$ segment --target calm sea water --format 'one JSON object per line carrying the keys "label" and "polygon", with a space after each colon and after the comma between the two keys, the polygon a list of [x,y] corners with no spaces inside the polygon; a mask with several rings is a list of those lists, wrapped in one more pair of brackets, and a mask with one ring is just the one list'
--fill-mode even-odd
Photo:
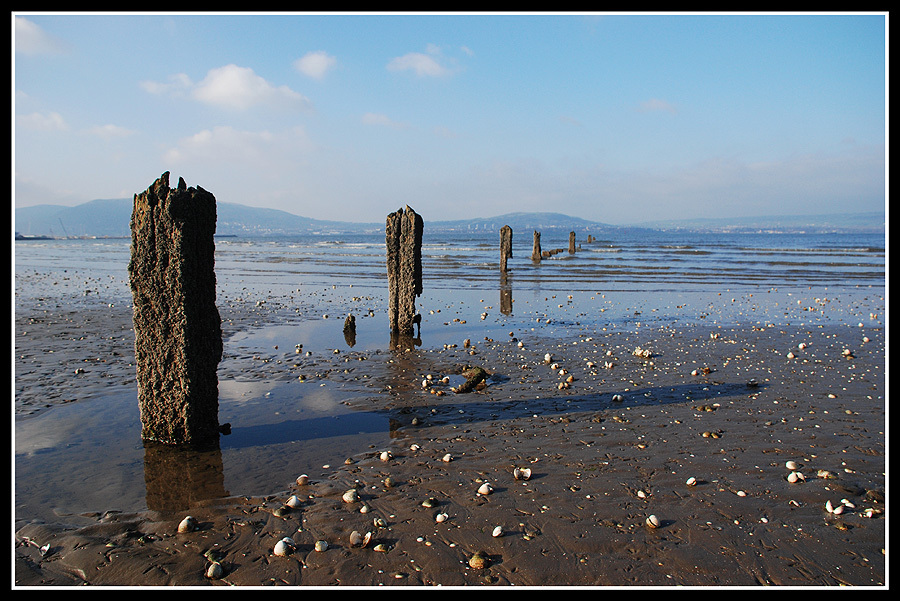
{"label": "calm sea water", "polygon": [[[580,238],[577,253],[562,252],[536,264],[531,261],[532,235],[514,234],[513,257],[509,262],[509,273],[518,289],[569,290],[705,290],[724,287],[828,286],[833,287],[884,286],[886,236],[875,234],[711,234],[655,232],[617,233],[588,243]],[[333,236],[324,235],[241,238],[222,237],[216,240],[216,270],[219,289],[231,291],[254,285],[272,289],[349,284],[381,286],[386,280],[384,234]],[[496,288],[499,278],[499,235],[427,233],[423,241],[423,276],[426,288]],[[88,270],[97,277],[126,283],[130,244],[128,239],[18,241],[14,249],[16,270],[34,270],[44,273],[61,273],[66,270]],[[542,233],[542,249],[568,248],[568,233]],[[128,295],[127,285],[120,292]]]}

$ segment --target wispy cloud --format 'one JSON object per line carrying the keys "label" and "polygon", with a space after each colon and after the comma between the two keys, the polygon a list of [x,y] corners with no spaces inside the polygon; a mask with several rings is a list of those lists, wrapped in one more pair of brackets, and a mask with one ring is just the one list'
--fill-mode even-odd
{"label": "wispy cloud", "polygon": [[40,131],[65,131],[69,129],[68,125],[60,114],[55,112],[45,113],[36,112],[26,115],[16,115],[16,121],[17,127],[29,130]]}
{"label": "wispy cloud", "polygon": [[369,125],[385,126],[397,129],[402,129],[409,126],[405,123],[394,121],[384,114],[376,113],[365,113],[361,119],[362,123]]}
{"label": "wispy cloud", "polygon": [[96,126],[88,129],[86,133],[107,140],[126,137],[134,134],[136,131],[119,126],[111,124]]}
{"label": "wispy cloud", "polygon": [[309,77],[317,79],[322,79],[326,73],[335,67],[337,63],[336,57],[330,55],[324,51],[313,51],[294,61],[294,68],[299,72]]}
{"label": "wispy cloud", "polygon": [[638,109],[642,112],[668,112],[672,114],[678,113],[676,107],[667,101],[659,99],[651,99],[641,103]]}
{"label": "wispy cloud", "polygon": [[228,126],[219,126],[214,128],[201,131],[191,136],[181,139],[176,146],[168,150],[164,155],[164,160],[168,163],[179,165],[200,163],[218,166],[230,170],[238,166],[243,169],[250,168],[274,168],[279,162],[279,157],[288,161],[297,156],[310,150],[312,146],[303,128],[295,128],[281,132],[274,133],[267,131],[258,132],[241,130]]}
{"label": "wispy cloud", "polygon": [[312,108],[312,103],[308,98],[286,86],[274,86],[249,68],[230,64],[209,71],[203,80],[195,84],[184,74],[172,75],[167,83],[148,81],[141,82],[141,86],[144,90],[154,94],[167,94],[177,96],[188,95],[195,100],[205,104],[236,110],[245,110],[257,106],[261,106],[308,110]]}
{"label": "wispy cloud", "polygon": [[[394,72],[403,71],[411,71],[421,77],[437,77],[444,76],[450,73],[450,70],[441,65],[433,55],[417,52],[411,52],[393,59],[387,64],[387,69]],[[434,51],[437,49],[429,47]]]}
{"label": "wispy cloud", "polygon": [[37,55],[58,54],[64,52],[67,46],[63,41],[48,34],[41,28],[31,21],[23,17],[15,16],[15,52],[27,55]]}

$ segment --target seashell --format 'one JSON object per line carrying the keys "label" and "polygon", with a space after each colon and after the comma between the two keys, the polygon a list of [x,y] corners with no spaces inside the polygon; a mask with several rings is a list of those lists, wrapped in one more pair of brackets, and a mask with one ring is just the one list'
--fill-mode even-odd
{"label": "seashell", "polygon": [[373,520],[373,524],[375,528],[384,528],[388,527],[386,522],[383,518],[379,517],[375,517]]}
{"label": "seashell", "polygon": [[205,576],[210,579],[220,579],[224,574],[224,570],[220,563],[214,561],[209,566],[206,571]]}
{"label": "seashell", "polygon": [[359,501],[359,497],[358,493],[356,489],[349,489],[343,494],[342,498],[344,502],[349,503],[353,503]]}
{"label": "seashell", "polygon": [[317,552],[324,552],[328,547],[328,542],[323,540],[319,540],[315,543],[314,547]]}
{"label": "seashell", "polygon": [[474,569],[482,569],[486,567],[488,563],[487,559],[480,550],[471,556],[468,562],[469,566]]}
{"label": "seashell", "polygon": [[514,478],[517,480],[521,480],[526,481],[530,479],[533,471],[529,468],[520,468],[516,467],[513,472]]}
{"label": "seashell", "polygon": [[442,459],[443,462],[451,462],[452,460],[452,455],[449,453],[448,453],[444,455]]}
{"label": "seashell", "polygon": [[350,544],[355,547],[361,545],[363,540],[363,535],[359,531],[353,530],[350,535]]}
{"label": "seashell", "polygon": [[792,484],[802,480],[804,479],[802,475],[798,472],[795,471],[790,473],[787,477],[787,481]]}
{"label": "seashell", "polygon": [[428,508],[437,507],[438,503],[437,499],[433,498],[428,498],[422,502],[422,506]]}
{"label": "seashell", "polygon": [[301,506],[302,501],[297,495],[293,495],[286,501],[285,505],[290,508],[295,509]]}
{"label": "seashell", "polygon": [[855,509],[855,505],[847,499],[845,499],[847,498],[841,499],[841,504],[849,509]]}
{"label": "seashell", "polygon": [[419,450],[420,446],[417,444],[413,444],[409,447],[411,451],[415,451]]}
{"label": "seashell", "polygon": [[194,517],[190,516],[186,516],[180,523],[178,527],[178,532],[182,533],[194,531],[198,529],[198,522]]}
{"label": "seashell", "polygon": [[369,509],[368,505],[364,504],[360,507],[359,512],[363,514],[368,513],[370,509]]}
{"label": "seashell", "polygon": [[544,357],[544,363],[548,364],[552,362],[552,357],[550,353],[546,353]]}
{"label": "seashell", "polygon": [[497,538],[502,536],[503,534],[503,530],[501,526],[497,526],[493,529],[492,533],[492,537]]}
{"label": "seashell", "polygon": [[746,492],[742,490],[738,490],[735,494],[740,497],[744,497],[746,496]]}
{"label": "seashell", "polygon": [[483,495],[490,495],[493,490],[489,483],[483,483],[478,489],[478,494]]}
{"label": "seashell", "polygon": [[274,547],[273,552],[276,556],[287,556],[291,554],[294,550],[294,545],[293,540],[288,537],[284,537],[276,543]]}
{"label": "seashell", "polygon": [[790,470],[796,470],[800,468],[800,466],[797,462],[790,460],[785,463],[785,467]]}
{"label": "seashell", "polygon": [[650,527],[651,528],[658,528],[660,524],[660,522],[656,515],[650,515],[646,520],[646,525]]}
{"label": "seashell", "polygon": [[277,517],[285,517],[291,513],[291,508],[285,505],[283,505],[273,510],[273,515]]}
{"label": "seashell", "polygon": [[435,521],[439,523],[443,523],[445,521],[449,518],[448,514],[444,513],[438,513],[435,517]]}
{"label": "seashell", "polygon": [[389,461],[392,457],[391,453],[388,451],[382,451],[380,455],[380,459],[385,462]]}
{"label": "seashell", "polygon": [[388,549],[387,545],[383,543],[380,543],[375,546],[373,550],[377,552],[386,552],[389,550]]}
{"label": "seashell", "polygon": [[817,471],[817,477],[825,479],[833,479],[837,477],[835,473],[825,469],[821,469]]}
{"label": "seashell", "polygon": [[622,402],[624,399],[623,395],[619,394],[615,394],[612,396],[612,400],[616,402]]}
{"label": "seashell", "polygon": [[794,359],[795,357],[795,356],[792,352],[788,352],[787,354],[787,358],[790,359]]}
{"label": "seashell", "polygon": [[693,477],[691,477],[687,479],[686,484],[688,486],[695,486],[697,482],[695,478]]}
{"label": "seashell", "polygon": [[296,480],[297,485],[302,486],[308,485],[309,479],[308,475],[304,474],[301,474],[303,475],[298,476]]}

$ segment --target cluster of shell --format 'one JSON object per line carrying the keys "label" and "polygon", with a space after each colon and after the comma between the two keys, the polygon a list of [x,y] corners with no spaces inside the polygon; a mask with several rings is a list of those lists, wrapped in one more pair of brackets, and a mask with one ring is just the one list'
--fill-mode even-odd
{"label": "cluster of shell", "polygon": [[638,357],[645,358],[649,358],[653,356],[650,350],[641,348],[642,347],[636,347],[633,352],[633,355]]}
{"label": "cluster of shell", "polygon": [[433,374],[427,374],[422,381],[422,388],[428,391],[428,392],[437,396],[442,396],[446,394],[446,391],[441,387],[449,387],[450,381],[449,376],[444,376],[440,378],[435,377]]}

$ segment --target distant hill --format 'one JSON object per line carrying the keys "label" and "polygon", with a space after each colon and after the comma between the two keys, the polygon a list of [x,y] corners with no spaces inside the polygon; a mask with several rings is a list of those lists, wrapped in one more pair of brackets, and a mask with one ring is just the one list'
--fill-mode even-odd
{"label": "distant hill", "polygon": [[[707,219],[649,222],[627,227],[616,226],[556,213],[510,213],[493,217],[446,221],[426,221],[429,232],[498,232],[503,225],[509,225],[515,232],[562,230],[599,235],[605,232],[640,229],[722,232],[850,232],[883,233],[885,229],[885,214],[879,214],[744,218],[740,219]],[[72,207],[45,205],[15,209],[15,230],[17,234],[57,237],[130,237],[130,222],[134,199],[98,199]],[[250,207],[238,204],[219,202],[217,206],[217,235],[255,236],[305,234],[373,233],[383,231],[384,223],[360,223],[318,220],[279,210]]]}

